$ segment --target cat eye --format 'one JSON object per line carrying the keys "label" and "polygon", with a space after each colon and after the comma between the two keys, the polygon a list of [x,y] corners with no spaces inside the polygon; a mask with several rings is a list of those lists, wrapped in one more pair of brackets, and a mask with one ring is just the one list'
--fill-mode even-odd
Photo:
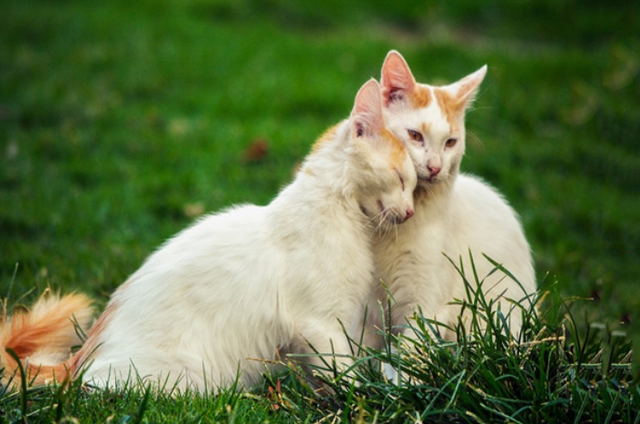
{"label": "cat eye", "polygon": [[420,143],[423,144],[424,140],[423,135],[419,132],[411,129],[407,129],[409,136],[412,140]]}
{"label": "cat eye", "polygon": [[449,138],[445,143],[445,147],[450,148],[456,145],[456,144],[458,140],[455,138]]}

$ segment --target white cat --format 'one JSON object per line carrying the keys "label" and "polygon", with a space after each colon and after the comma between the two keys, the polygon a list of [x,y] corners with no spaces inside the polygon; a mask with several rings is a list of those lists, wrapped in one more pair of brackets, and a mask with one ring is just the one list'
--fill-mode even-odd
{"label": "white cat", "polygon": [[[161,389],[188,388],[202,391],[232,384],[237,378],[241,387],[251,386],[258,381],[265,367],[264,360],[271,361],[288,352],[311,352],[309,344],[320,353],[350,354],[350,346],[342,324],[350,337],[357,337],[366,294],[372,287],[374,265],[370,244],[372,232],[379,233],[413,216],[413,192],[417,179],[415,169],[403,144],[385,128],[382,113],[382,99],[378,83],[371,79],[358,92],[350,118],[330,129],[317,141],[294,180],[268,206],[243,205],[206,217],[171,239],[148,259],[112,296],[105,310],[93,326],[82,349],[67,362],[41,367],[32,362],[28,368],[32,376],[38,373],[37,383],[54,377],[59,381],[84,369],[83,379],[97,386],[117,385],[130,379],[161,384]],[[335,355],[339,366],[347,366],[352,359]],[[3,347],[21,348],[12,344],[9,334]],[[19,339],[20,328],[14,330],[15,339]],[[2,363],[12,363],[5,354]],[[38,356],[36,348],[31,350],[31,356]]]}
{"label": "white cat", "polygon": [[[391,51],[384,62],[381,83],[387,126],[407,147],[418,174],[419,182],[414,197],[417,217],[392,233],[380,234],[374,245],[379,280],[384,283],[377,287],[376,299],[386,304],[385,298],[391,297],[391,326],[405,326],[409,317],[419,310],[424,317],[434,319],[451,327],[455,326],[461,314],[461,306],[451,304],[455,300],[469,300],[463,279],[449,258],[459,267],[461,261],[467,280],[475,285],[470,258],[471,254],[487,300],[497,302],[503,314],[509,317],[510,332],[517,337],[521,327],[521,310],[514,306],[513,301],[529,308],[536,285],[530,249],[519,221],[513,210],[496,190],[472,175],[459,175],[460,164],[465,150],[465,113],[486,73],[486,66],[455,83],[440,87],[417,83],[405,61],[399,53]],[[518,283],[494,267],[483,255],[487,255],[513,274]],[[379,324],[380,315],[370,303],[369,323]],[[443,328],[439,328],[446,338],[455,337]],[[467,316],[462,316],[468,329],[470,323]]]}

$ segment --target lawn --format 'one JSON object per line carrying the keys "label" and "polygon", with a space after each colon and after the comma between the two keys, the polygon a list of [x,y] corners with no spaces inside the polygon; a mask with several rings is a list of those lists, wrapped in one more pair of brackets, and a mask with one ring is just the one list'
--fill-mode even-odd
{"label": "lawn", "polygon": [[[10,306],[31,302],[48,286],[63,291],[83,291],[104,304],[110,294],[158,245],[202,214],[242,202],[265,204],[289,181],[297,164],[324,129],[348,115],[356,91],[369,76],[378,77],[386,51],[396,48],[404,55],[420,82],[450,83],[488,63],[489,70],[474,110],[468,116],[469,143],[462,169],[481,176],[502,191],[520,215],[535,256],[540,286],[571,300],[573,314],[581,333],[590,328],[604,328],[627,340],[638,334],[640,302],[638,291],[640,234],[640,8],[629,1],[464,1],[425,5],[416,1],[378,5],[361,0],[348,3],[331,0],[315,5],[278,0],[154,0],[105,2],[9,0],[0,14],[0,294]],[[266,388],[253,398],[229,394],[211,399],[185,397],[176,404],[188,409],[193,423],[205,415],[209,421],[315,421],[320,407],[295,413],[282,406],[276,415]],[[132,393],[73,396],[36,390],[32,395],[66,407],[60,413],[80,416],[83,422],[135,419],[142,394]],[[152,397],[143,420],[157,421],[176,412],[158,407],[169,401]],[[358,419],[357,403],[345,390],[345,402],[325,407],[343,412],[345,421]],[[5,394],[0,401],[19,409],[19,399]],[[581,362],[570,354],[566,363]],[[629,375],[611,377],[619,383]],[[0,420],[17,416],[4,412]]]}

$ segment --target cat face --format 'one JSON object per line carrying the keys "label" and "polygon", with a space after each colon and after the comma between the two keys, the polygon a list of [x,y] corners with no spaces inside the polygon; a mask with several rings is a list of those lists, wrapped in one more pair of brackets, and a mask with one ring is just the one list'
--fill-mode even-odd
{"label": "cat face", "polygon": [[464,120],[465,112],[471,103],[486,73],[486,66],[455,83],[440,87],[421,84],[416,82],[407,64],[399,53],[391,51],[387,56],[383,65],[381,86],[385,115],[387,126],[406,146],[414,163],[420,184],[426,186],[450,180],[458,174],[460,165],[465,149],[465,131]]}
{"label": "cat face", "polygon": [[385,127],[382,112],[382,99],[379,85],[373,78],[363,86],[358,93],[350,119],[349,167],[355,172],[352,179],[356,185],[355,189],[356,197],[361,209],[378,228],[385,228],[390,224],[399,224],[412,216],[414,207],[412,194],[417,182],[416,172],[407,150],[401,141]]}

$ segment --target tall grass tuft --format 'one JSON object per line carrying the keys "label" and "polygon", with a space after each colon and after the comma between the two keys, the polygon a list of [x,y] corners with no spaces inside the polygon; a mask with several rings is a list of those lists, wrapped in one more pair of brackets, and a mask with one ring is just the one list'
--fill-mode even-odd
{"label": "tall grass tuft", "polygon": [[[316,371],[315,382],[309,379],[308,374],[298,369],[284,387],[280,405],[300,416],[329,417],[345,422],[550,423],[640,423],[640,388],[631,377],[631,346],[624,332],[601,324],[581,322],[572,315],[570,305],[574,300],[561,300],[555,287],[537,294],[537,307],[528,307],[526,302],[515,302],[512,311],[503,311],[479,289],[483,283],[473,271],[466,273],[459,269],[467,288],[468,300],[456,300],[471,317],[466,325],[461,320],[451,328],[418,313],[408,322],[402,336],[388,328],[383,329],[389,347],[378,352],[353,341],[354,351],[362,352],[352,369],[341,373],[329,366]],[[509,315],[522,314],[522,329],[519,335],[512,335],[509,329]],[[443,327],[453,331],[457,340],[447,340],[441,336]],[[390,380],[385,373],[392,366],[397,372],[397,379]],[[495,262],[494,272],[504,272],[507,278],[514,277]]]}

